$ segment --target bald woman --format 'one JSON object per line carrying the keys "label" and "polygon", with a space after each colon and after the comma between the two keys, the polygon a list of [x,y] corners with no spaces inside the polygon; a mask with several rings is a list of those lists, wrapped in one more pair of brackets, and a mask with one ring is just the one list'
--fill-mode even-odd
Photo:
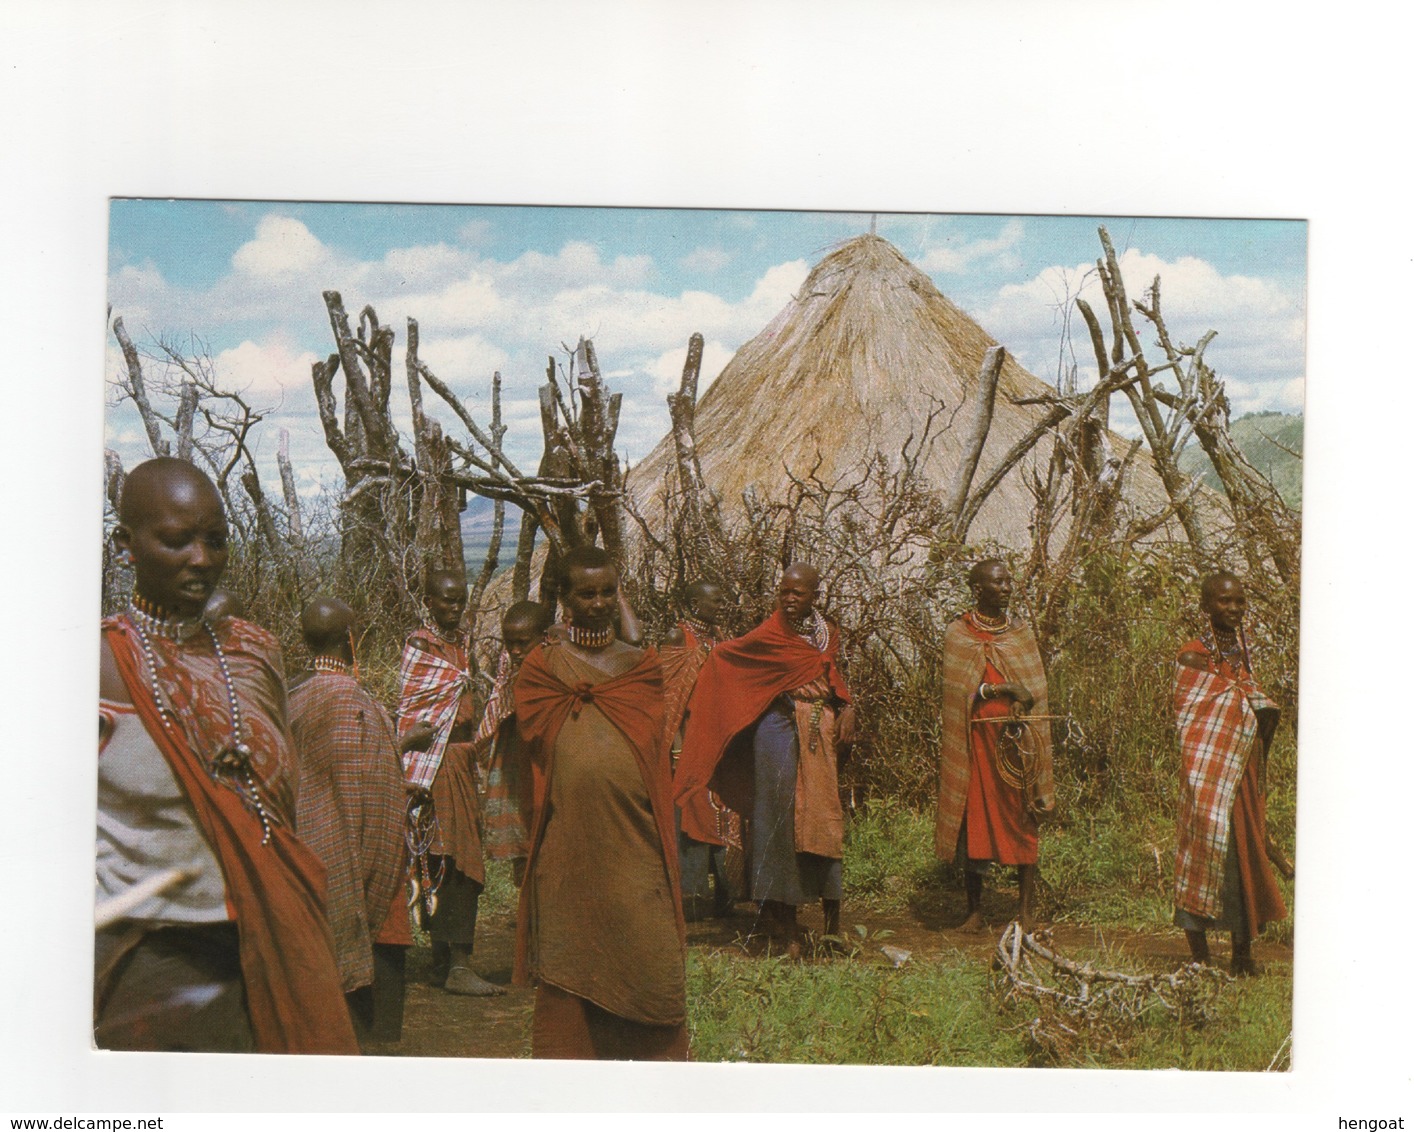
{"label": "bald woman", "polygon": [[135,589],[128,609],[103,621],[101,640],[96,878],[100,926],[95,938],[95,1044],[106,1049],[357,1053],[324,907],[323,867],[294,833],[294,765],[287,723],[282,657],[270,634],[234,616],[211,624],[202,613],[226,565],[228,532],[220,495],[207,477],[187,461],[162,457],[140,465],[126,478],[113,542],[134,570]]}

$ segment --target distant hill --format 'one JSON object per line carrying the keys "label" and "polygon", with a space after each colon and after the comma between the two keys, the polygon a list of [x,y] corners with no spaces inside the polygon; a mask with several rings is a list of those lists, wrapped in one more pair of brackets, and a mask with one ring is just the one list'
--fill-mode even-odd
{"label": "distant hill", "polygon": [[[466,510],[460,515],[464,552],[464,559],[469,577],[474,578],[481,569],[492,536],[494,504],[492,500],[469,493]],[[515,553],[515,541],[519,534],[521,510],[513,505],[507,505],[505,526],[499,559],[500,568],[504,568],[512,563]]]}
{"label": "distant hill", "polygon": [[[1234,440],[1252,465],[1271,480],[1288,506],[1300,509],[1302,501],[1302,461],[1291,453],[1303,452],[1304,416],[1271,411],[1248,414],[1231,422],[1231,432]],[[1187,474],[1199,473],[1206,485],[1221,490],[1221,484],[1206,455],[1195,442],[1191,442],[1180,457],[1180,466]]]}

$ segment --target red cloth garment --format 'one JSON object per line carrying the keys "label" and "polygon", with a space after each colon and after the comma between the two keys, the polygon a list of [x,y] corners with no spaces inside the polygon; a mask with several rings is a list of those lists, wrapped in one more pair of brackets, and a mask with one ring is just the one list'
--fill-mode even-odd
{"label": "red cloth garment", "polygon": [[[971,730],[971,775],[968,786],[965,824],[965,854],[971,860],[991,860],[1006,865],[1036,864],[1038,860],[1037,825],[1034,816],[1026,811],[1021,790],[1003,780],[998,770],[997,748],[1002,729],[1000,724],[976,724],[977,720],[1006,719],[1010,714],[1010,701],[998,699],[979,700],[973,713],[974,724]],[[984,669],[983,680],[988,683],[1005,683],[1002,673],[989,662]]]}
{"label": "red cloth garment", "polygon": [[495,682],[473,741],[474,756],[483,768],[485,789],[481,807],[483,851],[493,860],[524,858],[528,852],[528,828],[530,809],[529,776],[523,772],[523,758],[514,716],[515,708],[513,688],[516,671],[507,652],[502,650],[498,664]]}
{"label": "red cloth garment", "polygon": [[1265,752],[1259,737],[1259,712],[1274,707],[1244,667],[1235,667],[1212,655],[1201,640],[1185,643],[1181,652],[1200,652],[1209,658],[1206,671],[1176,663],[1174,702],[1181,761],[1180,808],[1176,831],[1175,901],[1178,908],[1198,916],[1216,918],[1220,915],[1223,868],[1230,836],[1234,837],[1248,923],[1254,935],[1262,924],[1285,918],[1287,911],[1266,853]]}
{"label": "red cloth garment", "polygon": [[[523,662],[514,689],[517,724],[531,776],[532,820],[527,876],[534,874],[540,845],[549,816],[547,803],[556,740],[566,720],[591,702],[628,743],[633,752],[652,811],[664,868],[671,892],[679,940],[686,940],[677,861],[674,813],[670,797],[669,754],[663,742],[663,699],[662,670],[655,650],[647,649],[636,665],[624,673],[597,683],[569,686],[552,672],[545,653],[548,645],[537,646]],[[517,928],[514,980],[518,985],[530,985],[530,885],[522,886]]]}
{"label": "red cloth garment", "polygon": [[606,1011],[589,1001],[549,984],[541,984],[536,991],[532,1033],[532,1057],[539,1059],[665,1061],[689,1061],[689,1040],[686,1025],[649,1025],[630,1021]]}
{"label": "red cloth garment", "polygon": [[327,908],[346,992],[371,983],[374,975],[372,943],[406,878],[405,805],[402,772],[392,725],[386,713],[350,675],[316,672],[290,692],[291,733],[299,756],[300,773],[296,822],[298,833],[325,865],[328,879]]}
{"label": "red cloth garment", "polygon": [[183,645],[152,636],[159,671],[155,675],[166,705],[155,700],[140,642],[124,617],[105,620],[102,631],[134,706],[173,770],[220,862],[239,931],[240,962],[255,1044],[259,1052],[357,1054],[358,1048],[346,1006],[323,900],[324,870],[317,858],[293,833],[288,790],[275,788],[287,780],[290,746],[283,713],[283,680],[278,646],[271,635],[237,618],[224,619],[216,628],[237,691],[255,776],[271,818],[271,841],[262,845],[262,823],[223,775],[213,777],[211,760],[229,739],[229,709],[223,680],[188,661],[188,653],[214,663],[214,651],[204,633]]}
{"label": "red cloth garment", "polygon": [[[699,673],[711,651],[720,641],[716,637],[700,638],[690,624],[684,621],[677,625],[686,642],[681,646],[664,646],[660,651],[665,687],[665,742],[671,747],[678,738]],[[677,802],[682,814],[682,826],[689,837],[717,847],[733,843],[740,849],[740,820],[707,789],[699,788]],[[711,832],[710,838],[696,835]]]}
{"label": "red cloth garment", "polygon": [[[778,698],[824,677],[837,700],[848,703],[851,697],[838,666],[839,635],[832,624],[828,643],[823,653],[790,629],[779,609],[749,634],[713,647],[698,676],[689,706],[688,722],[674,786],[675,798],[680,804],[702,788],[711,787],[733,812],[751,815],[755,798],[750,745],[738,742]],[[683,832],[697,840],[714,841],[714,829],[688,824],[689,814],[684,810]]]}
{"label": "red cloth garment", "polygon": [[[1005,682],[1021,683],[1035,700],[1028,715],[1050,714],[1045,670],[1035,638],[1026,624],[1013,616],[1005,628],[995,632],[980,628],[969,613],[951,623],[945,632],[943,647],[943,691],[940,715],[939,790],[935,827],[935,855],[942,860],[953,860],[958,852],[959,834],[966,814],[971,825],[970,798],[974,765],[973,740],[973,715],[979,704],[978,690],[989,668]],[[1050,812],[1055,804],[1051,727],[1048,721],[1030,725],[1030,738],[1035,744],[1034,773],[1018,803],[1032,814]]]}

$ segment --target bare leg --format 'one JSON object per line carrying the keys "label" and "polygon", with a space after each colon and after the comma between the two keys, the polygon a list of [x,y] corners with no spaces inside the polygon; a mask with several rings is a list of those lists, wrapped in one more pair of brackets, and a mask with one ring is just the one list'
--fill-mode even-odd
{"label": "bare leg", "polygon": [[468,945],[450,944],[450,968],[444,988],[448,993],[478,997],[485,997],[506,994],[504,989],[481,978],[470,968],[472,947]]}
{"label": "bare leg", "polygon": [[1036,883],[1038,876],[1038,866],[1034,864],[1018,865],[1019,911],[1019,918],[1023,932],[1030,933],[1035,929],[1036,921],[1034,908]]}
{"label": "bare leg", "polygon": [[840,933],[841,900],[822,898],[822,906],[824,921],[824,935],[839,937]]}
{"label": "bare leg", "polygon": [[796,907],[789,903],[777,901],[765,901],[764,906],[767,916],[768,930],[773,940],[782,945],[784,954],[793,960],[801,958],[802,952]]}
{"label": "bare leg", "polygon": [[439,987],[444,985],[451,965],[450,954],[450,947],[446,942],[433,941],[432,948],[432,956],[433,960],[430,975],[431,985]]}
{"label": "bare leg", "polygon": [[1206,934],[1204,930],[1185,929],[1185,934],[1193,961],[1204,964],[1210,963],[1210,953]]}
{"label": "bare leg", "polygon": [[968,914],[960,929],[970,933],[978,933],[984,931],[986,927],[980,909],[983,886],[983,876],[979,873],[967,871],[964,874]]}
{"label": "bare leg", "polygon": [[1232,947],[1230,971],[1235,976],[1254,976],[1260,973],[1259,969],[1252,956],[1252,940],[1250,935],[1245,929],[1232,933]]}

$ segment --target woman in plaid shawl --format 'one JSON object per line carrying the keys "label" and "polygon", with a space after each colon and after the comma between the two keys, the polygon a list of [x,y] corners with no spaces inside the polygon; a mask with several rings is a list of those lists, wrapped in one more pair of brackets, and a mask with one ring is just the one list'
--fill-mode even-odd
{"label": "woman in plaid shawl", "polygon": [[1206,932],[1211,929],[1230,931],[1232,939],[1231,971],[1238,976],[1257,973],[1251,950],[1252,940],[1265,923],[1286,918],[1286,909],[1268,859],[1271,849],[1266,828],[1265,771],[1268,744],[1279,719],[1279,710],[1256,685],[1241,628],[1247,607],[1243,584],[1232,574],[1218,573],[1203,580],[1200,606],[1211,622],[1210,635],[1184,645],[1177,658],[1174,700],[1181,759],[1181,798],[1177,829],[1175,925],[1184,928],[1194,960],[1206,964],[1210,958]]}
{"label": "woman in plaid shawl", "polygon": [[468,595],[463,577],[456,571],[439,570],[428,573],[424,596],[430,619],[406,638],[400,667],[399,734],[404,737],[421,722],[430,725],[435,735],[427,749],[404,754],[404,772],[421,815],[431,810],[431,819],[413,862],[419,900],[433,944],[433,981],[451,994],[485,996],[504,994],[504,989],[480,977],[471,967],[479,900],[485,881],[480,810],[473,759],[473,742],[479,718],[473,696],[469,642],[461,625]]}
{"label": "woman in plaid shawl", "polygon": [[939,798],[934,847],[940,859],[964,861],[968,915],[961,928],[969,932],[986,928],[980,908],[984,876],[992,861],[1017,866],[1020,922],[1028,932],[1034,926],[1034,895],[1038,870],[1038,817],[1055,806],[1049,723],[1018,724],[1019,773],[1003,773],[1000,745],[1010,741],[1008,722],[1032,713],[1047,715],[1047,685],[1037,644],[1027,625],[1008,614],[1012,580],[1006,563],[991,558],[977,563],[968,574],[977,607],[949,625],[944,638],[942,727]]}

